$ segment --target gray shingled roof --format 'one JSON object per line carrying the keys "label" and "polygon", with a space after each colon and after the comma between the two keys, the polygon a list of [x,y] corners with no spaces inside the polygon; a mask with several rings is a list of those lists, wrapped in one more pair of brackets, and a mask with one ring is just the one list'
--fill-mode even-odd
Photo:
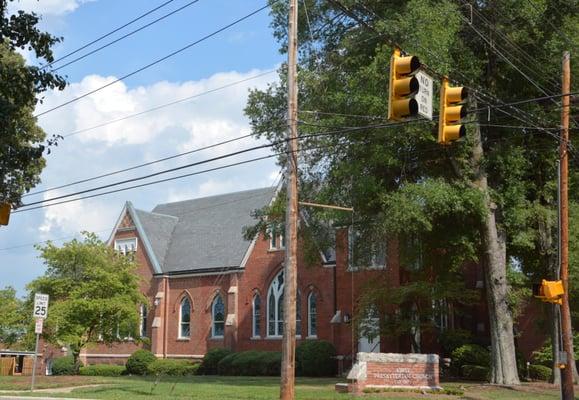
{"label": "gray shingled roof", "polygon": [[140,210],[135,210],[150,243],[153,251],[158,262],[162,266],[168,249],[173,231],[178,222],[178,218],[173,216],[157,214]]}
{"label": "gray shingled roof", "polygon": [[137,210],[137,215],[164,274],[222,268],[239,267],[250,245],[250,241],[244,240],[242,232],[243,227],[252,225],[256,222],[251,216],[251,212],[270,203],[275,193],[275,188],[258,189],[215,196],[159,205],[155,207],[151,213]]}

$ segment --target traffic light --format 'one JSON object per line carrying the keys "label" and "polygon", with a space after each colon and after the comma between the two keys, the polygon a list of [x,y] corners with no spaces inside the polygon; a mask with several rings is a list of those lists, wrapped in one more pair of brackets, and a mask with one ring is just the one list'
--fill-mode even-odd
{"label": "traffic light", "polygon": [[417,78],[412,75],[420,66],[420,62],[417,56],[402,56],[400,49],[395,49],[391,58],[390,69],[389,91],[388,116],[388,120],[398,120],[418,114],[418,102],[411,96],[419,90],[419,83]]}
{"label": "traffic light", "polygon": [[440,99],[439,129],[438,136],[438,143],[446,145],[466,135],[466,130],[464,126],[460,124],[461,119],[466,116],[466,107],[460,103],[464,101],[468,96],[468,89],[464,87],[449,87],[447,78],[444,78],[441,86]]}
{"label": "traffic light", "polygon": [[562,304],[562,297],[564,293],[564,289],[563,284],[561,280],[555,281],[548,281],[543,279],[541,284],[533,284],[533,296],[540,299],[545,302],[555,303],[558,304]]}
{"label": "traffic light", "polygon": [[11,208],[10,204],[6,203],[0,203],[0,225],[8,225],[9,221],[10,214]]}

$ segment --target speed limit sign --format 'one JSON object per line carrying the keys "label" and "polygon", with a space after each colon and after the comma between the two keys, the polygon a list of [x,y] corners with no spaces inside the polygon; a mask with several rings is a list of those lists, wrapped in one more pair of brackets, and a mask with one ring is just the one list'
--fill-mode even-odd
{"label": "speed limit sign", "polygon": [[49,295],[45,294],[36,293],[35,296],[33,315],[34,318],[38,318],[45,319],[47,318],[48,303],[49,299]]}

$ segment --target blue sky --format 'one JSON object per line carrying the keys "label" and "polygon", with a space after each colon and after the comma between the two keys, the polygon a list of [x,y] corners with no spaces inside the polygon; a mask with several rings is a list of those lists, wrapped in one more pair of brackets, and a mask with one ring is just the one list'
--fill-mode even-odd
{"label": "blue sky", "polygon": [[[250,133],[243,111],[249,88],[263,88],[277,76],[273,73],[181,104],[68,137],[47,158],[47,166],[42,175],[42,183],[34,192],[172,155]],[[269,13],[265,10],[230,29],[164,62],[84,99],[40,117],[38,123],[50,134],[68,134],[257,75],[277,67],[285,58],[279,51],[271,30]],[[153,186],[12,215],[10,225],[0,229],[0,287],[13,286],[23,295],[26,283],[43,273],[44,267],[32,243],[52,239],[58,244],[71,239],[82,230],[95,231],[103,238],[107,238],[126,200],[131,200],[137,208],[149,210],[156,204],[272,185],[279,177],[279,170],[274,161],[271,159]],[[71,84],[63,93],[46,93],[45,103],[36,109],[41,112],[110,82],[194,41],[264,5],[266,0],[201,0],[176,14],[60,71]],[[33,10],[43,15],[42,27],[65,40],[54,49],[57,58],[165,2],[161,0],[22,0],[11,7]],[[51,191],[24,198],[25,202],[37,201],[76,190],[130,178],[256,145],[255,139],[245,139],[231,144],[75,187]],[[174,0],[168,5],[101,42],[97,47],[188,3],[191,0]],[[267,149],[205,166],[212,167],[268,154]],[[38,62],[29,54],[23,54],[30,63]],[[192,168],[179,173],[196,171]]]}

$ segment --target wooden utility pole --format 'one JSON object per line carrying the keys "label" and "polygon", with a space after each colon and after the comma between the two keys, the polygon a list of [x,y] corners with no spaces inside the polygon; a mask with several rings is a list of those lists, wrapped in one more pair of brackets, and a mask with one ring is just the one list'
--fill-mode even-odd
{"label": "wooden utility pole", "polygon": [[296,314],[297,270],[297,249],[298,239],[297,235],[298,221],[298,177],[297,173],[298,157],[297,124],[298,89],[297,80],[297,40],[298,6],[297,0],[289,0],[288,34],[288,121],[287,188],[288,199],[286,217],[286,237],[288,241],[286,248],[286,254],[284,274],[284,302],[283,306],[284,314],[280,394],[280,400],[293,400],[295,396],[295,360]]}
{"label": "wooden utility pole", "polygon": [[562,347],[566,354],[565,367],[562,371],[561,378],[561,382],[562,400],[574,400],[573,373],[573,349],[571,321],[569,302],[568,281],[569,273],[568,269],[569,255],[568,244],[569,246],[568,221],[568,153],[569,141],[570,87],[570,56],[569,52],[564,52],[562,64],[562,103],[561,126],[560,153],[561,182],[560,187],[560,205],[561,237],[561,279],[563,283],[564,291],[561,308]]}

